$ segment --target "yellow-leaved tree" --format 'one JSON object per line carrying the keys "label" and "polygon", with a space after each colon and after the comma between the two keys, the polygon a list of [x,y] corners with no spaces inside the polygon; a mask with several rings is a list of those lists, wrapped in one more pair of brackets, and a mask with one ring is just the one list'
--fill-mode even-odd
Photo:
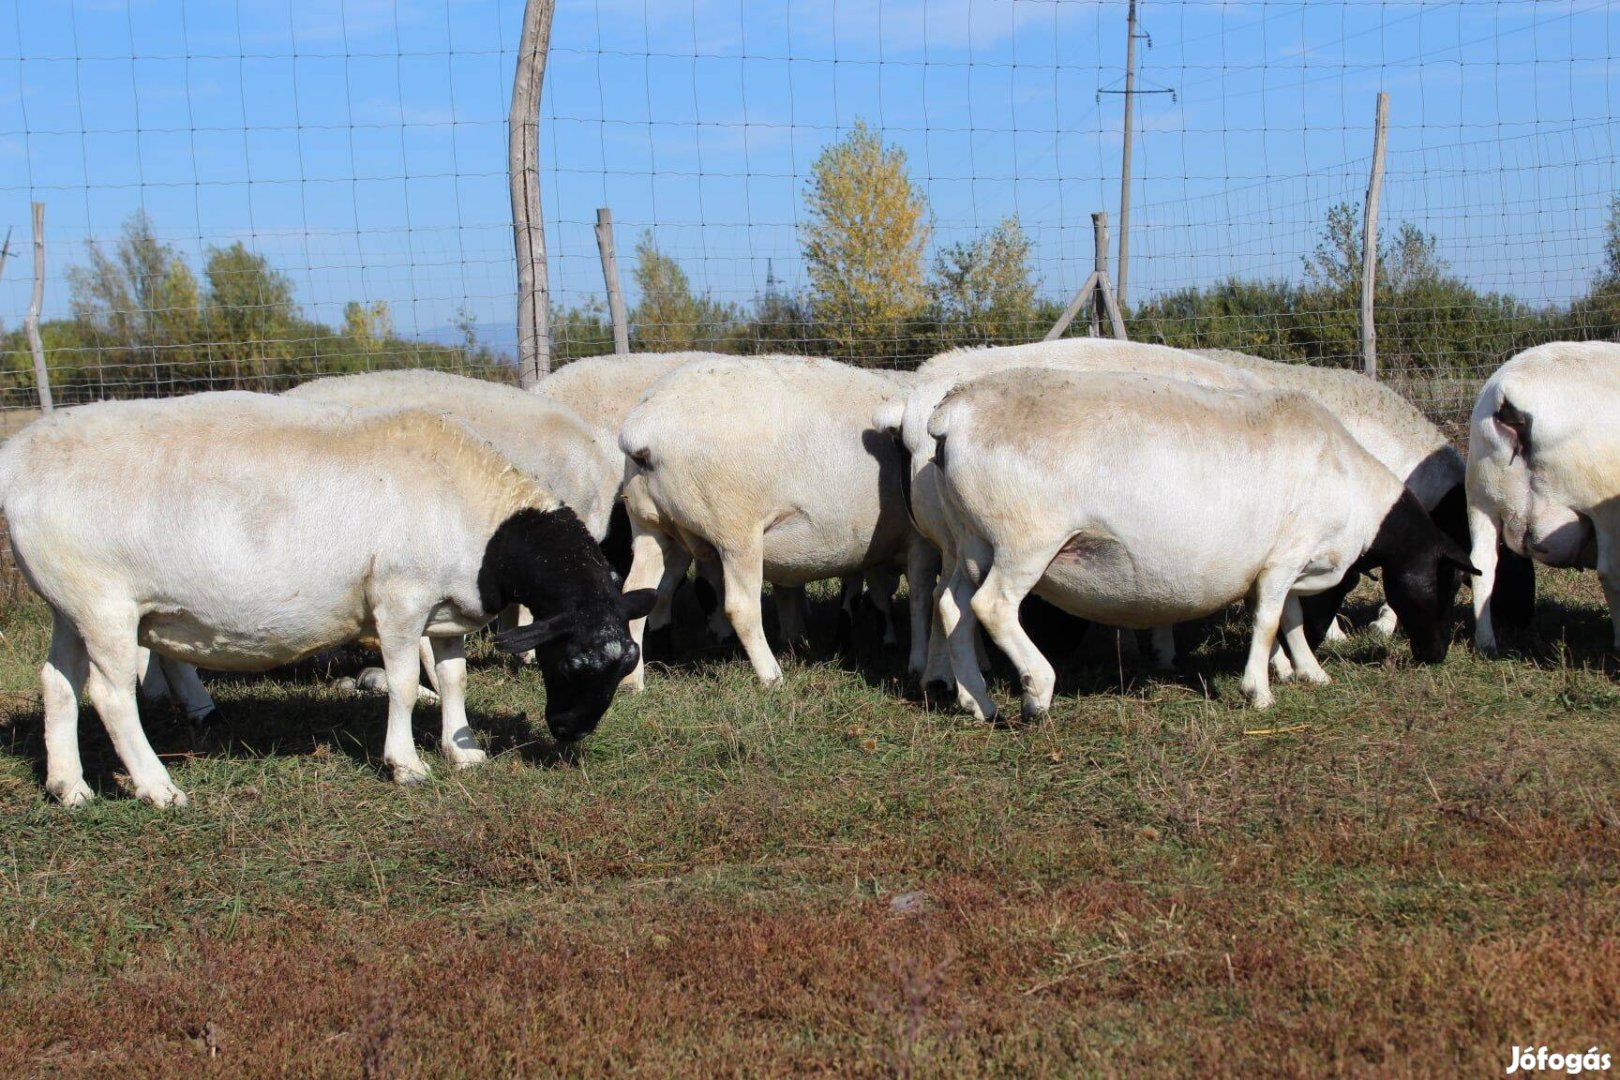
{"label": "yellow-leaved tree", "polygon": [[826,147],[814,163],[806,197],[806,219],[799,229],[810,282],[811,311],[817,325],[837,356],[880,367],[909,356],[910,324],[924,311],[928,298],[924,282],[924,251],[929,233],[927,200],[909,179],[904,150],[884,145],[879,135],[860,120],[845,138]]}

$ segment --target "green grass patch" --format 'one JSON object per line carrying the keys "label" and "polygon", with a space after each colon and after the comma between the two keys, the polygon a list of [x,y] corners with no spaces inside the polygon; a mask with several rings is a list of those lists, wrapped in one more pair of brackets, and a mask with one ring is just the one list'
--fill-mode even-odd
{"label": "green grass patch", "polygon": [[[379,766],[385,701],[331,690],[342,665],[210,682],[225,720],[198,732],[167,706],[143,706],[148,733],[194,805],[155,812],[121,793],[118,764],[88,704],[82,720],[87,776],[104,798],[72,812],[45,801],[38,671],[49,625],[40,602],[19,592],[0,615],[0,1017],[0,1071],[7,1075],[572,1075],[1066,1076],[1096,1074],[1480,1075],[1505,1069],[1510,1045],[1620,1048],[1620,692],[1601,595],[1592,577],[1543,571],[1539,621],[1500,661],[1477,658],[1461,639],[1443,666],[1413,667],[1403,646],[1362,632],[1323,656],[1332,687],[1279,686],[1274,710],[1248,711],[1237,688],[1247,628],[1240,614],[1189,631],[1182,674],[1161,680],[1093,642],[1065,664],[1050,722],[1009,732],[903,699],[896,678],[904,654],[865,643],[849,657],[790,659],[784,687],[760,690],[745,663],[684,639],[674,668],[654,668],[646,694],[622,698],[577,754],[561,755],[545,736],[538,678],[476,646],[468,706],[494,757],[485,768],[455,774],[431,753],[432,782],[396,789]],[[832,600],[818,597],[815,635],[831,637]],[[438,714],[421,705],[417,735],[430,746]],[[1004,670],[993,691],[1015,709],[1016,687]]]}

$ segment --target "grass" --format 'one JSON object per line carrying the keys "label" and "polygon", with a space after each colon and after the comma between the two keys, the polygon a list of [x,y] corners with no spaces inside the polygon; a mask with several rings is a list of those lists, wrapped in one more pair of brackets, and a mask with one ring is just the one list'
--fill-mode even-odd
{"label": "grass", "polygon": [[[1593,578],[1545,572],[1539,623],[1508,658],[1487,662],[1460,643],[1440,668],[1411,667],[1403,648],[1361,633],[1325,659],[1333,687],[1281,687],[1272,712],[1244,710],[1237,686],[1244,631],[1241,616],[1195,629],[1184,677],[1158,681],[1093,648],[1068,664],[1049,724],[1008,732],[903,700],[890,674],[903,659],[870,647],[848,660],[787,662],[787,686],[764,693],[741,660],[686,649],[676,671],[655,670],[646,695],[622,698],[579,754],[563,756],[544,738],[538,680],[478,649],[470,706],[496,757],[483,769],[454,774],[437,762],[430,784],[395,789],[379,769],[384,702],[334,693],[324,670],[211,682],[226,720],[199,734],[165,706],[144,706],[148,730],[193,806],[156,812],[120,794],[117,763],[92,711],[83,714],[87,773],[106,798],[72,813],[43,800],[38,668],[49,619],[25,591],[5,605],[0,627],[0,1075],[652,1076],[1502,1075],[1513,1044],[1620,1051],[1620,703],[1601,598]],[[831,601],[820,599],[814,628],[830,636]],[[430,743],[437,713],[421,707],[418,734]]]}

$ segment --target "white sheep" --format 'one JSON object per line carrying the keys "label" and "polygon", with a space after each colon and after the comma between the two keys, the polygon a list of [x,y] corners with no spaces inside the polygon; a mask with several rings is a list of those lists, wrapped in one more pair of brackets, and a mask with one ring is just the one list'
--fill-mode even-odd
{"label": "white sheep", "polygon": [[[1230,350],[1208,349],[1198,353],[1253,374],[1272,389],[1300,391],[1331,412],[1359,444],[1399,477],[1445,532],[1461,546],[1468,546],[1464,459],[1434,424],[1406,399],[1387,386],[1356,371],[1294,363],[1282,363]],[[1386,636],[1393,633],[1398,620],[1386,603],[1373,627]],[[1317,611],[1312,621],[1336,629],[1336,624]],[[1314,604],[1307,602],[1308,615]]]}
{"label": "white sheep", "polygon": [[1156,376],[1025,368],[989,374],[952,390],[929,419],[940,492],[960,526],[957,567],[948,586],[960,615],[949,633],[954,669],[975,714],[992,719],[996,712],[973,657],[972,632],[980,621],[1021,673],[1026,719],[1045,713],[1051,701],[1055,673],[1018,624],[1018,605],[1032,590],[1072,614],[1112,625],[1156,627],[1207,615],[1247,596],[1254,606],[1255,626],[1242,687],[1256,708],[1271,704],[1266,670],[1280,625],[1296,672],[1309,682],[1328,682],[1305,640],[1300,597],[1327,591],[1341,597],[1363,570],[1382,566],[1387,594],[1406,625],[1414,656],[1425,663],[1444,659],[1449,641],[1444,619],[1456,584],[1447,567],[1469,568],[1467,554],[1438,528],[1413,495],[1323,408],[1299,393],[1217,390]]}
{"label": "white sheep", "polygon": [[[287,391],[284,396],[362,408],[419,408],[452,416],[576,513],[594,538],[604,540],[624,468],[614,439],[603,439],[562,403],[506,385],[433,370],[403,369],[334,376],[313,380]],[[142,651],[142,694],[152,700],[169,693],[193,721],[207,720],[216,706],[194,672],[184,671],[175,661],[158,658],[156,665]],[[424,639],[421,650],[430,681],[435,678],[430,642]],[[524,621],[515,611],[503,616],[503,629]],[[432,698],[437,692],[423,687],[420,693]]]}
{"label": "white sheep", "polygon": [[443,710],[442,749],[458,767],[484,758],[465,719],[463,637],[513,602],[531,607],[540,621],[497,638],[508,651],[537,650],[547,692],[546,721],[557,738],[577,739],[595,728],[621,678],[640,660],[625,623],[650,609],[651,593],[622,595],[598,547],[574,513],[460,425],[446,417],[406,410],[367,410],[229,391],[162,401],[109,402],[62,411],[35,422],[0,448],[0,496],[19,570],[53,610],[53,639],[43,678],[48,791],[70,806],[92,798],[77,752],[78,695],[86,688],[141,799],[160,806],[186,802],[141,730],[135,699],[136,657],[141,645],[166,658],[223,670],[265,670],[366,635],[378,640],[390,686],[384,760],[400,783],[429,775],[412,741],[410,717],[418,691],[419,639],[432,639]]}
{"label": "white sheep", "polygon": [[[770,684],[782,677],[762,630],[759,597],[765,580],[790,593],[815,580],[891,568],[905,558],[911,535],[902,498],[899,450],[892,439],[872,428],[871,419],[880,403],[901,385],[900,377],[825,360],[790,357],[730,357],[688,363],[657,381],[624,421],[619,444],[632,463],[624,494],[636,541],[627,588],[657,585],[665,595],[673,585],[672,568],[684,568],[684,556],[718,559],[724,572],[724,609],[761,681]],[[785,615],[786,636],[802,629]],[[631,675],[630,686],[642,685],[640,670]]]}
{"label": "white sheep", "polygon": [[[1501,575],[1491,576],[1502,550],[1549,565],[1596,567],[1615,625],[1615,645],[1620,649],[1620,418],[1620,344],[1605,342],[1556,342],[1525,350],[1499,368],[1484,385],[1472,413],[1467,480],[1472,556],[1485,575],[1474,591],[1477,648],[1488,653],[1496,649],[1495,623],[1501,607]],[[1514,613],[1527,620],[1529,606],[1521,590]]]}
{"label": "white sheep", "polygon": [[[926,683],[950,681],[950,663],[944,640],[945,620],[955,621],[954,601],[944,586],[954,569],[956,548],[955,529],[937,493],[932,441],[926,427],[935,407],[952,387],[993,372],[1024,366],[1083,371],[1117,371],[1164,375],[1214,387],[1251,388],[1262,385],[1255,377],[1199,355],[1163,346],[1098,338],[1071,338],[1025,345],[950,350],[929,360],[916,371],[911,387],[885,402],[873,419],[877,427],[898,437],[906,454],[909,506],[915,526],[933,549],[915,555],[907,574],[912,597],[912,639],[907,673]],[[1154,649],[1159,665],[1168,667],[1175,646],[1168,626],[1154,628]],[[922,602],[931,592],[933,604]]]}

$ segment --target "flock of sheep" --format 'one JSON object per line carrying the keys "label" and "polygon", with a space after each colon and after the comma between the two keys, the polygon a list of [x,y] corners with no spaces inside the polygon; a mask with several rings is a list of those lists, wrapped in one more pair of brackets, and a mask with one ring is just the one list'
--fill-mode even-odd
{"label": "flock of sheep", "polygon": [[39,419],[0,448],[0,496],[19,570],[51,607],[54,634],[42,675],[48,791],[68,806],[93,798],[78,753],[78,698],[87,691],[140,798],[161,806],[185,802],[140,727],[136,691],[167,692],[197,720],[214,710],[194,667],[261,671],[360,638],[377,642],[390,696],[384,760],[400,783],[428,776],[409,724],[424,667],[442,705],[441,752],[457,768],[484,760],[466,717],[464,636],[499,618],[498,648],[532,656],[546,687],[546,723],[558,740],[576,740],[594,729],[618,689],[644,686],[643,648],[669,629],[672,597],[693,563],[715,633],[734,632],[763,684],[782,679],[760,617],[763,585],[771,583],[783,640],[804,637],[806,583],[839,577],[847,610],[867,591],[894,643],[893,597],[903,571],[912,597],[908,674],[923,686],[944,686],[975,717],[995,719],[980,627],[1019,671],[1025,719],[1043,715],[1053,697],[1054,669],[1027,631],[1029,597],[1102,625],[1151,631],[1158,663],[1173,661],[1172,626],[1247,599],[1255,624],[1241,686],[1255,708],[1270,705],[1269,675],[1327,683],[1312,648],[1334,633],[1345,594],[1378,567],[1387,603],[1378,628],[1403,627],[1417,661],[1443,661],[1457,586],[1472,575],[1477,648],[1494,649],[1494,622],[1527,618],[1534,589],[1531,563],[1597,567],[1620,635],[1620,344],[1558,342],[1521,353],[1486,382],[1472,417],[1468,460],[1398,394],[1355,373],[1111,340],[1075,340],[948,352],[909,372],[872,371],[822,359],[682,353],[600,357],[565,366],[530,392],[431,371],[381,372],[316,380],[281,396],[233,392],[83,406]]}

